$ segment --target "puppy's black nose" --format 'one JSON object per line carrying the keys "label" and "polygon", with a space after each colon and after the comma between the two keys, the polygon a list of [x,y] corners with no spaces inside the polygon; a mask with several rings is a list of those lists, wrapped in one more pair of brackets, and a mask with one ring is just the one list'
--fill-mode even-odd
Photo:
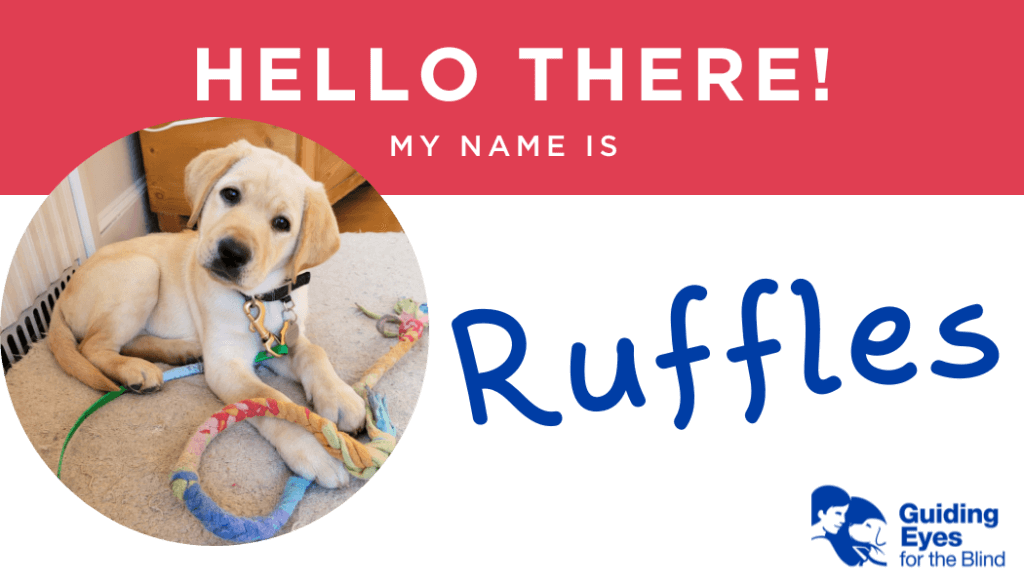
{"label": "puppy's black nose", "polygon": [[221,267],[229,272],[235,272],[247,263],[251,257],[251,251],[244,245],[233,238],[224,238],[218,242],[219,263]]}

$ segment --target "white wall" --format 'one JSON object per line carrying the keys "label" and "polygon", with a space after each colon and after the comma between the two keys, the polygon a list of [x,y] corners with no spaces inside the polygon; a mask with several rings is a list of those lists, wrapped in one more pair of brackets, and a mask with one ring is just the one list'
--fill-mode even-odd
{"label": "white wall", "polygon": [[110,243],[148,234],[148,206],[146,200],[146,181],[137,134],[132,134],[113,143],[102,149],[81,164],[78,169],[92,233],[97,248]]}

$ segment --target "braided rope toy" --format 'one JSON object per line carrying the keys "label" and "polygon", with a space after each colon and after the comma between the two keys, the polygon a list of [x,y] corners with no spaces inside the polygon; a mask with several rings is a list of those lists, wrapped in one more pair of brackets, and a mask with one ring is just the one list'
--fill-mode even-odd
{"label": "braided rope toy", "polygon": [[[173,493],[209,531],[223,539],[242,543],[267,539],[275,535],[288,520],[312,481],[298,476],[289,479],[277,506],[270,515],[258,517],[237,517],[225,511],[202,490],[199,481],[198,470],[203,451],[217,435],[233,424],[255,416],[271,416],[298,424],[313,434],[330,455],[340,460],[351,474],[364,480],[372,477],[392,452],[396,443],[396,431],[388,414],[386,397],[372,389],[375,384],[422,336],[428,321],[427,306],[404,298],[395,305],[396,317],[392,315],[379,316],[359,307],[366,314],[378,320],[378,330],[387,337],[399,337],[400,341],[372,366],[352,388],[366,401],[366,429],[371,441],[367,445],[338,430],[335,424],[300,405],[261,398],[248,399],[226,406],[203,423],[189,441],[170,476],[170,486]],[[384,330],[384,322],[397,322],[400,330],[395,334]]]}

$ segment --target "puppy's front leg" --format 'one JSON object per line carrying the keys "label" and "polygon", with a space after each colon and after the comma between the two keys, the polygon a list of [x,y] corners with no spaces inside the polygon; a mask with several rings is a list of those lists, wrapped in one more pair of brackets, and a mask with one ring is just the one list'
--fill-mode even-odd
{"label": "puppy's front leg", "polygon": [[[328,488],[336,488],[346,485],[351,477],[342,463],[330,456],[318,442],[314,436],[297,425],[283,420],[265,417],[246,418],[278,451],[287,465],[294,473]],[[280,402],[291,402],[285,395],[262,381],[257,377],[250,363],[239,360],[216,360],[208,359],[206,369],[206,379],[214,393],[227,405],[249,398],[271,398]]]}
{"label": "puppy's front leg", "polygon": [[326,352],[303,335],[299,335],[289,348],[291,373],[303,386],[307,399],[311,401],[317,414],[336,423],[340,430],[350,433],[358,432],[365,425],[365,402],[349,385],[340,379],[328,359]]}

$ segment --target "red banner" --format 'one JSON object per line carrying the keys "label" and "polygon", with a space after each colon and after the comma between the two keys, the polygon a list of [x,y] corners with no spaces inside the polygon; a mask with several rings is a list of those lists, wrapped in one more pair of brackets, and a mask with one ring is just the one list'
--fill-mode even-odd
{"label": "red banner", "polygon": [[[346,159],[385,194],[638,193],[1020,193],[1024,180],[1018,170],[1023,129],[1020,30],[1024,9],[1012,2],[975,3],[970,10],[925,2],[865,2],[842,4],[800,0],[785,2],[635,2],[613,6],[524,1],[502,6],[472,2],[360,6],[336,2],[287,6],[267,1],[222,6],[188,1],[170,6],[123,3],[98,19],[92,6],[51,7],[24,3],[6,9],[2,40],[5,118],[1,193],[47,193],[77,164],[107,144],[138,129],[181,119],[214,115],[256,119],[282,126],[315,140]],[[230,100],[231,80],[208,80],[209,100],[201,101],[200,49],[208,49],[211,76],[229,68],[232,48],[239,49],[238,100]],[[538,101],[537,66],[546,63],[546,100]],[[561,58],[538,59],[522,49],[561,49]],[[587,70],[580,73],[581,49],[589,49]],[[373,67],[373,49],[380,49],[378,67]],[[329,66],[317,67],[320,56],[329,57]],[[719,81],[738,73],[728,88]]]}

